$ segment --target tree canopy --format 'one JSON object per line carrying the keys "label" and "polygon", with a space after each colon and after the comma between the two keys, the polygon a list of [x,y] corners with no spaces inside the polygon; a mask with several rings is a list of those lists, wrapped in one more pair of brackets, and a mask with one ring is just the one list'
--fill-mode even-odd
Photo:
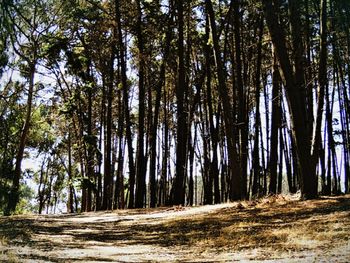
{"label": "tree canopy", "polygon": [[[146,0],[69,0],[11,0],[0,2],[0,210],[8,215],[29,210],[36,212],[55,212],[60,203],[62,209],[71,212],[179,205],[211,204],[237,200],[252,199],[270,194],[301,191],[301,198],[312,199],[320,195],[349,193],[350,179],[349,125],[350,119],[349,85],[350,77],[350,2],[342,0],[262,0],[220,1]],[[29,163],[30,169],[25,168],[24,163]]]}

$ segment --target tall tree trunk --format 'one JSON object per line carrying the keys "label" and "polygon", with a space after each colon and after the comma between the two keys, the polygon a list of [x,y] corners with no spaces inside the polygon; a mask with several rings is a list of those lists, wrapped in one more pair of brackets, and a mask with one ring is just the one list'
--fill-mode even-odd
{"label": "tall tree trunk", "polygon": [[[24,156],[24,152],[30,127],[34,90],[34,80],[36,69],[36,52],[33,56],[35,60],[29,63],[29,81],[27,101],[26,108],[26,113],[23,127],[21,133],[18,150],[17,152],[15,168],[12,181],[12,187],[9,196],[7,207],[4,212],[5,216],[15,212],[17,205],[19,201],[20,181],[22,170],[21,171],[22,161]],[[35,46],[34,50],[37,50]]]}
{"label": "tall tree trunk", "polygon": [[[310,80],[314,78],[313,74],[312,65],[312,51],[313,47],[312,45],[313,41],[311,41],[312,34],[311,33],[310,21],[311,15],[309,11],[309,4],[310,6],[309,0],[302,0],[303,4],[305,20],[304,30],[305,40],[306,59],[305,72],[306,79],[309,80],[306,84],[306,90],[307,112],[307,117],[309,121],[310,125],[314,120],[314,103],[315,105],[314,98],[314,85],[313,81]],[[313,134],[310,134],[310,138],[313,138]],[[310,129],[310,132],[313,132],[315,130]]]}
{"label": "tall tree trunk", "polygon": [[70,213],[74,213],[74,192],[73,183],[72,164],[72,151],[71,136],[71,132],[69,128],[68,133],[68,212]]}
{"label": "tall tree trunk", "polygon": [[[86,209],[85,212],[88,212],[92,210],[93,200],[93,181],[95,173],[94,170],[94,150],[95,144],[93,132],[93,118],[92,114],[93,100],[92,87],[89,87],[87,93],[88,99],[88,103],[87,107],[88,107],[87,117],[86,122],[87,120],[87,137],[85,137],[85,142],[87,149],[87,158],[86,162],[87,168],[86,167],[87,175],[87,180],[84,181],[84,183],[87,187],[86,205]],[[90,79],[91,77],[90,81],[92,82],[92,78],[89,71],[88,75]],[[91,63],[89,60],[89,64]]]}
{"label": "tall tree trunk", "polygon": [[[218,164],[219,166],[218,159],[218,126],[219,120],[214,114],[214,109],[212,95],[212,75],[211,70],[212,54],[210,46],[206,44],[204,48],[205,55],[206,85],[206,99],[208,111],[210,133],[212,144],[212,158],[210,166],[210,173],[214,180],[214,202],[219,204],[220,200],[219,174]],[[210,36],[210,31],[209,18],[206,14],[206,38],[208,44]],[[214,122],[215,118],[217,121],[217,124],[215,128]]]}
{"label": "tall tree trunk", "polygon": [[218,36],[215,21],[215,17],[211,0],[205,0],[206,7],[206,11],[209,17],[214,49],[214,54],[218,79],[219,96],[222,102],[225,127],[225,131],[227,140],[229,171],[231,180],[230,184],[230,200],[238,200],[242,198],[241,191],[242,190],[241,185],[242,181],[241,179],[240,166],[236,145],[236,140],[234,131],[235,127],[231,104],[225,78],[225,70],[222,63],[221,53],[220,49]]}
{"label": "tall tree trunk", "polygon": [[138,126],[138,137],[137,146],[136,169],[136,191],[135,208],[142,208],[145,202],[144,198],[146,194],[146,163],[144,149],[145,125],[145,98],[144,75],[145,64],[144,57],[144,43],[142,30],[142,12],[141,7],[140,0],[136,0],[137,8],[137,25],[136,29],[137,33],[137,44],[139,52],[138,62],[139,64],[139,69],[138,73],[139,79],[139,103]]}
{"label": "tall tree trunk", "polygon": [[[298,67],[295,73],[287,52],[286,39],[283,29],[278,21],[279,5],[278,1],[266,0],[262,0],[266,20],[274,47],[281,67],[281,71],[285,84],[286,92],[291,114],[292,129],[295,142],[299,170],[301,174],[300,175],[301,194],[303,199],[311,199],[317,197],[317,179],[311,162],[310,164],[311,152],[310,154],[311,148],[309,137],[309,126],[306,114],[306,103],[303,88],[304,86],[302,73],[304,74],[303,70]],[[298,33],[294,32],[294,48],[295,64],[302,65],[302,55],[300,43],[297,43],[299,38]],[[301,19],[298,16],[298,6],[293,6],[294,11],[290,20],[297,19]],[[295,28],[291,31],[298,31]]]}
{"label": "tall tree trunk", "polygon": [[[283,142],[282,129],[283,128],[279,127],[279,161],[278,165],[279,167],[278,180],[277,193],[280,194],[282,193],[283,179],[283,150],[284,152],[283,146]],[[281,113],[281,107],[279,107],[279,113]],[[280,116],[282,115],[280,114],[279,114]]]}
{"label": "tall tree trunk", "polygon": [[[160,67],[160,78],[156,86],[156,94],[154,110],[153,119],[151,124],[149,140],[150,150],[150,164],[149,168],[150,184],[150,207],[155,207],[157,203],[157,194],[156,175],[157,141],[157,133],[159,120],[161,100],[162,98],[162,88],[165,84],[166,62],[168,58],[171,40],[172,32],[171,26],[171,22],[173,18],[173,10],[170,10],[169,18],[167,27],[166,36],[164,47],[164,54],[161,66]],[[157,204],[164,204],[163,192],[161,191],[165,189],[165,178],[162,172],[159,184],[160,188],[158,198],[163,200]]]}
{"label": "tall tree trunk", "polygon": [[[326,150],[322,143],[321,141],[321,143],[319,152],[320,158],[320,166],[321,172],[320,170],[321,184],[321,192],[324,196],[326,192],[326,153],[325,155]],[[324,132],[325,137],[326,135],[326,127],[325,125]],[[325,139],[324,141],[326,141]]]}
{"label": "tall tree trunk", "polygon": [[113,34],[113,39],[112,44],[110,49],[111,51],[109,63],[109,68],[107,94],[107,104],[106,127],[105,149],[104,172],[103,197],[102,209],[107,210],[111,210],[113,201],[113,188],[112,157],[111,159],[112,153],[112,124],[113,120],[112,115],[113,91],[114,83],[114,62],[116,50],[116,43],[115,39],[117,33],[114,27]]}
{"label": "tall tree trunk", "polygon": [[117,136],[119,140],[118,147],[119,145],[118,152],[118,158],[117,164],[118,162],[117,173],[117,178],[115,186],[115,205],[120,209],[121,209],[125,208],[124,187],[124,162],[125,144],[126,142],[124,134],[124,119],[125,121],[124,114],[122,98],[122,93],[119,89],[118,94],[118,113],[119,118],[118,123],[118,127]]}
{"label": "tall tree trunk", "polygon": [[[45,173],[45,169],[44,171],[46,161],[48,160],[47,165],[48,168],[49,164],[49,158],[46,159],[46,156],[45,156],[43,161],[42,162],[40,172],[39,182],[38,191],[38,214],[42,214],[42,211],[44,207],[45,203],[45,191],[47,180],[47,173]],[[44,177],[45,175],[45,179]]]}
{"label": "tall tree trunk", "polygon": [[164,84],[163,99],[163,113],[164,117],[163,124],[163,142],[162,163],[162,167],[160,183],[159,192],[159,205],[165,205],[169,204],[168,199],[168,176],[167,170],[168,172],[169,156],[169,136],[168,115],[167,108],[168,102],[167,89],[166,91],[165,86]]}
{"label": "tall tree trunk", "polygon": [[190,174],[188,186],[189,187],[188,194],[187,203],[189,206],[193,206],[194,196],[194,180],[193,176],[194,170],[194,164],[195,148],[197,137],[197,131],[195,127],[194,131],[195,133],[192,141],[190,137],[189,140],[191,140],[189,144],[189,164],[190,162],[189,169]]}
{"label": "tall tree trunk", "polygon": [[280,113],[280,77],[277,62],[274,54],[273,76],[272,99],[272,108],[271,131],[271,143],[270,152],[269,169],[270,175],[269,194],[277,194],[277,177],[278,155],[278,132],[280,124],[281,117],[279,113]]}
{"label": "tall tree trunk", "polygon": [[257,61],[256,65],[255,86],[255,101],[256,105],[255,112],[256,110],[255,117],[254,136],[253,163],[253,168],[254,174],[253,179],[252,196],[258,195],[258,184],[261,172],[260,159],[259,151],[260,143],[260,134],[259,134],[261,126],[260,105],[260,94],[261,82],[260,84],[261,77],[261,73],[262,51],[262,44],[263,28],[264,22],[262,17],[259,23],[260,23],[259,30],[259,37],[257,49]]}
{"label": "tall tree trunk", "polygon": [[281,125],[281,130],[282,128],[281,135],[279,136],[283,136],[283,140],[284,158],[286,166],[287,179],[288,183],[288,188],[290,193],[294,193],[297,191],[296,187],[295,178],[297,177],[297,173],[292,174],[292,163],[293,161],[291,157],[293,151],[291,143],[287,124],[286,115],[283,98],[282,96],[280,101],[281,109],[280,108],[281,115],[281,121],[283,125]]}
{"label": "tall tree trunk", "polygon": [[98,143],[97,160],[97,164],[96,173],[95,177],[97,182],[96,205],[96,211],[98,211],[102,209],[103,201],[103,187],[102,168],[102,163],[104,155],[102,152],[105,147],[104,144],[104,132],[106,129],[106,99],[107,94],[106,87],[106,75],[102,73],[102,96],[100,110],[100,117],[99,132],[98,130],[99,136]]}
{"label": "tall tree trunk", "polygon": [[123,34],[121,26],[120,0],[115,0],[115,8],[116,12],[115,17],[116,25],[118,29],[118,41],[119,55],[119,59],[121,70],[121,81],[123,92],[123,103],[124,113],[126,124],[126,133],[128,153],[129,177],[129,205],[128,203],[129,208],[134,208],[135,196],[135,169],[133,151],[134,153],[133,146],[132,136],[131,129],[131,123],[129,107],[129,96],[128,91],[126,62],[125,60],[126,48],[123,39]]}
{"label": "tall tree trunk", "polygon": [[248,126],[247,99],[247,95],[244,86],[242,72],[242,59],[241,36],[241,22],[240,1],[232,0],[234,13],[233,16],[234,33],[235,47],[235,62],[236,84],[238,92],[238,122],[240,143],[240,147],[239,152],[240,156],[239,160],[240,174],[240,199],[245,199],[247,192],[247,171],[248,149]]}
{"label": "tall tree trunk", "polygon": [[175,177],[172,200],[173,204],[179,205],[180,204],[184,205],[185,199],[185,177],[187,177],[186,165],[187,155],[187,140],[188,136],[187,125],[187,112],[185,100],[185,96],[187,93],[187,88],[185,79],[184,48],[184,4],[183,0],[177,0],[178,22],[178,80],[176,88],[177,110],[177,129],[176,136],[177,134],[176,143],[176,177]]}
{"label": "tall tree trunk", "polygon": [[327,0],[321,0],[320,7],[321,12],[320,17],[320,54],[318,76],[318,83],[319,81],[318,90],[318,102],[316,116],[316,123],[314,127],[312,146],[312,158],[314,173],[316,173],[316,168],[318,163],[319,157],[319,153],[321,142],[321,130],[323,114],[325,91],[326,87],[328,90],[327,69],[327,9]]}

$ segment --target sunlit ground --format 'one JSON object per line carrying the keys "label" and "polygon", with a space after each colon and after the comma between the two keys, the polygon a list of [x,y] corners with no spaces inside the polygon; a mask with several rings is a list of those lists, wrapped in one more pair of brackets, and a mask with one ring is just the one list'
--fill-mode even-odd
{"label": "sunlit ground", "polygon": [[276,196],[255,201],[188,208],[181,207],[90,213],[75,215],[43,216],[17,216],[9,218],[0,217],[0,260],[7,262],[139,262],[159,261],[210,262],[254,261],[283,262],[350,262],[350,195],[346,196],[322,198],[314,201],[298,201],[295,196]]}

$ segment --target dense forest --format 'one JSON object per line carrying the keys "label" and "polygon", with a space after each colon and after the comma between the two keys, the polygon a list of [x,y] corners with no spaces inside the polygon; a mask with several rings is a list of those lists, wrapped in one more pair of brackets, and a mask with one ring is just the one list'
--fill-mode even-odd
{"label": "dense forest", "polygon": [[66,204],[67,212],[76,212],[175,205],[189,206],[250,199],[272,194],[300,191],[302,199],[312,199],[320,195],[349,193],[350,154],[349,150],[350,130],[350,1],[346,0],[137,0],[5,0],[0,2],[0,210],[6,215],[23,212],[31,204],[31,210],[38,213],[53,212],[58,204]]}

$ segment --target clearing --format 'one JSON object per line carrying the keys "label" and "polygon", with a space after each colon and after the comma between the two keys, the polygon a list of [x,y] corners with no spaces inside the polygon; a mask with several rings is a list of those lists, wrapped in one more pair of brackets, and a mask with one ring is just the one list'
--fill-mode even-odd
{"label": "clearing", "polygon": [[350,195],[334,197],[325,197],[311,201],[299,201],[296,196],[276,196],[248,202],[238,202],[216,205],[187,208],[178,207],[89,213],[70,215],[48,215],[44,216],[32,215],[5,217],[0,217],[0,261],[5,262],[171,262],[175,261],[188,262],[308,262],[350,262]]}

